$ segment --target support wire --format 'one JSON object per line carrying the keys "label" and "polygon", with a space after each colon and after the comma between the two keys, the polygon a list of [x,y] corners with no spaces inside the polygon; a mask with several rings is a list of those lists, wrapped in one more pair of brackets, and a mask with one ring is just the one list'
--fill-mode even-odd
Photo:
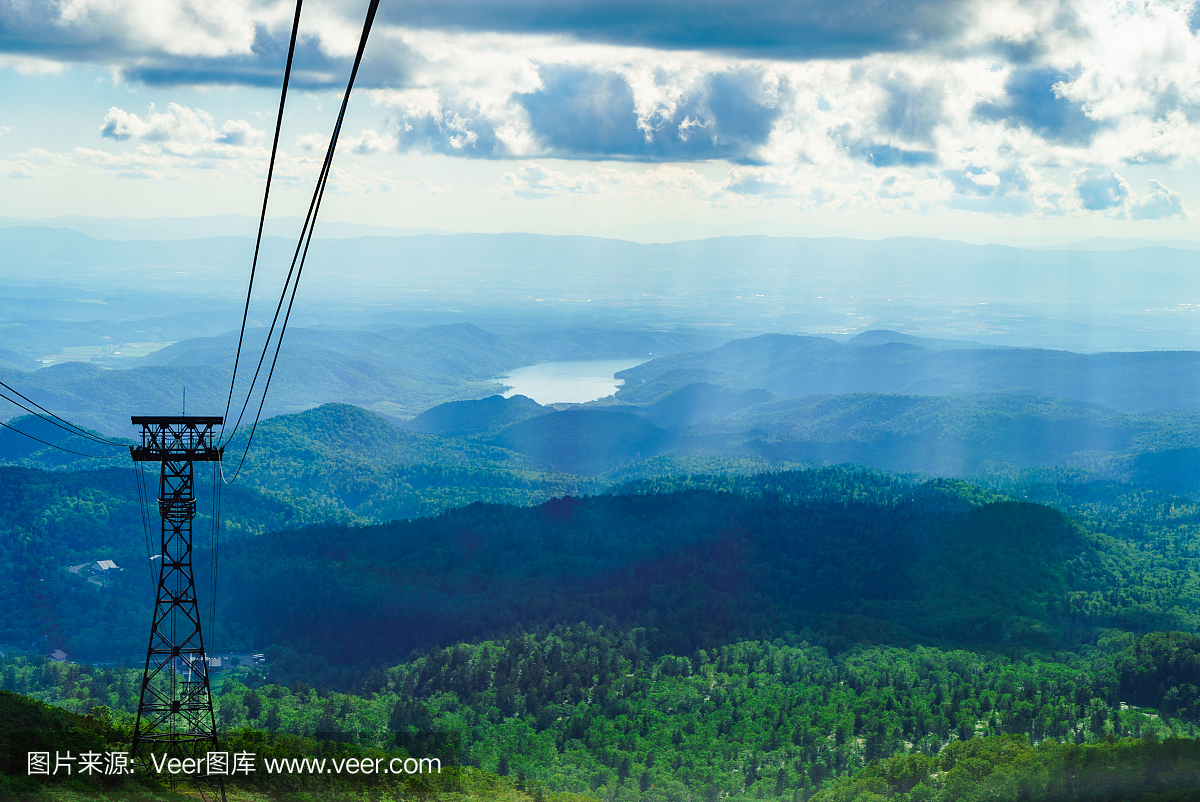
{"label": "support wire", "polygon": [[262,411],[286,330],[311,242],[341,129],[362,58],[379,4],[379,0],[371,0],[353,66],[334,129],[301,233],[267,337],[263,351],[234,429],[235,434],[251,401],[254,388],[270,348],[271,339],[286,299],[287,309],[276,341],[274,353],[247,442],[232,478],[225,480],[223,466],[221,470],[222,479],[227,485],[236,480],[243,466],[254,436]]}
{"label": "support wire", "polygon": [[40,413],[1,393],[0,397],[55,426],[73,435],[82,437],[100,444],[125,448],[126,444],[90,432],[56,415],[38,404],[4,382],[0,382],[0,387],[4,388],[35,407]]}
{"label": "support wire", "polygon": [[147,501],[148,491],[144,472],[140,465],[135,463],[134,467],[135,479],[137,485],[139,510],[141,516],[145,538],[146,553],[152,587],[157,587],[157,582],[155,575],[151,542],[152,530],[149,513],[147,509]]}
{"label": "support wire", "polygon": [[49,442],[20,430],[1,421],[0,426],[43,444],[74,455],[95,459],[110,459],[111,457],[104,455],[96,455],[88,454],[72,450],[57,444]]}
{"label": "support wire", "polygon": [[[287,95],[301,15],[302,0],[297,0],[296,5],[277,118],[277,122],[273,141],[257,235],[237,349],[221,431],[218,442],[224,439],[224,418],[227,418],[230,410],[248,317],[248,311],[255,279],[257,262],[259,257],[273,174],[278,148]],[[230,435],[231,439],[236,432],[236,426]]]}

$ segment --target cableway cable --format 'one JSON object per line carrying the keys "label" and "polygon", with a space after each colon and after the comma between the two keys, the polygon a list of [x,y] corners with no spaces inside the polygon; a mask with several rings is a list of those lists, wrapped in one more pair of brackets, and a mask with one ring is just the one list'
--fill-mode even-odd
{"label": "cableway cable", "polygon": [[287,308],[275,345],[275,349],[251,430],[237,468],[232,478],[225,480],[223,464],[221,468],[222,480],[227,484],[232,484],[240,473],[252,442],[262,411],[294,303],[315,227],[317,217],[328,180],[336,147],[352,91],[380,0],[371,0],[354,62],[339,113],[308,211],[305,218],[300,237],[267,337],[263,352],[234,430],[239,427],[253,394],[253,390],[270,347],[271,338],[286,299]]}
{"label": "cableway cable", "polygon": [[[75,436],[81,437],[99,444],[116,447],[127,448],[129,445],[90,432],[50,412],[5,383],[0,381],[0,386],[5,388],[22,399],[33,405],[36,409],[32,409],[0,392],[0,397],[31,414]],[[50,418],[44,417],[49,414]]]}
{"label": "cableway cable", "polygon": [[148,503],[146,499],[148,494],[145,475],[140,465],[135,464],[133,468],[137,485],[139,510],[143,526],[147,559],[150,574],[151,586],[156,588],[157,582],[155,575],[151,542],[151,534],[152,528],[150,522],[149,513],[147,509]]}
{"label": "cableway cable", "polygon": [[[96,435],[54,414],[5,383],[0,382],[2,386],[49,416],[48,418],[2,393],[0,397],[39,418],[73,435],[82,437],[90,441],[103,445],[127,448],[129,445]],[[137,488],[139,515],[143,527],[148,566],[152,586],[156,584],[150,544],[151,530],[145,498],[148,493],[145,487],[145,476],[139,465],[134,464],[135,482]],[[74,455],[95,459],[111,459],[112,456],[87,454],[67,448],[59,444],[49,442],[7,424],[0,423],[3,427],[48,446]]]}
{"label": "cableway cable", "polygon": [[[337,120],[307,213],[305,217],[296,250],[293,256],[277,306],[251,383],[234,429],[235,434],[247,409],[271,343],[290,285],[293,302],[303,268],[302,247],[305,258],[308,250],[306,239],[310,242],[321,200],[349,99],[378,5],[378,0],[372,0],[369,6],[360,43]],[[296,275],[296,284],[292,285],[292,275]],[[233,436],[232,432],[225,442],[229,442]],[[297,272],[298,259],[301,264]],[[280,339],[284,332],[281,328]]]}
{"label": "cableway cable", "polygon": [[217,589],[219,573],[219,553],[221,526],[221,499],[223,483],[218,470],[219,463],[213,462],[212,530],[210,541],[211,560],[210,565],[209,614],[209,628],[210,638],[215,635],[215,615],[217,603]]}
{"label": "cableway cable", "polygon": [[[38,404],[6,383],[0,382],[1,386],[40,410],[45,416],[0,392],[0,397],[40,419],[57,427],[68,433],[98,444],[123,448],[127,448],[128,444],[121,443],[92,433],[62,418]],[[151,560],[150,525],[145,501],[146,491],[144,474],[136,463],[133,467],[138,495],[139,516],[142,522],[144,532],[148,566],[152,585],[156,584],[153,564]],[[7,424],[0,423],[3,427],[48,446],[74,455],[96,459],[112,459],[107,455],[92,455],[70,449],[58,444],[49,442]]]}
{"label": "cableway cable", "polygon": [[[225,428],[224,419],[228,417],[235,385],[237,373],[248,317],[248,311],[255,278],[257,262],[259,257],[273,174],[278,148],[287,95],[301,15],[302,0],[297,0],[296,5],[277,118],[277,122],[273,141],[257,235],[237,349],[221,431],[218,442],[224,440]],[[236,433],[236,428],[230,437]]]}
{"label": "cableway cable", "polygon": [[72,450],[57,444],[49,442],[20,430],[3,422],[0,422],[0,427],[8,429],[26,437],[56,449],[79,456],[96,459],[110,459],[111,457],[104,455],[96,455],[88,454]]}

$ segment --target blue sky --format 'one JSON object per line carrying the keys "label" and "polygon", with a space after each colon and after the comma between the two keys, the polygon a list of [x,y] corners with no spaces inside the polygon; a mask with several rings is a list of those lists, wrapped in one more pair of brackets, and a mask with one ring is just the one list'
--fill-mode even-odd
{"label": "blue sky", "polygon": [[[597,234],[654,240],[728,233],[926,235],[1020,243],[1103,235],[1200,238],[1190,210],[1200,208],[1195,156],[1200,139],[1200,13],[1193,2],[804,0],[578,0],[384,0],[343,138],[325,214],[335,219],[412,228]],[[293,4],[211,0],[0,0],[0,216],[185,216],[233,212],[256,213]],[[366,3],[310,1],[305,5],[295,83],[282,140],[277,216],[300,212],[336,108]]]}

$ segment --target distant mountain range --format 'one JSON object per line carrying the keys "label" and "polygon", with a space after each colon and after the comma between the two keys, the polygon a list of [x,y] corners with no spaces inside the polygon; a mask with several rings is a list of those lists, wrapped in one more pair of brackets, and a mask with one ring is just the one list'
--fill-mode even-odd
{"label": "distant mountain range", "polygon": [[[1046,345],[1083,350],[1186,347],[1200,340],[1200,327],[1178,300],[1200,295],[1200,277],[1194,269],[1195,250],[1153,244],[1128,250],[1036,250],[918,238],[877,240],[748,236],[649,244],[601,238],[512,234],[424,234],[315,239],[300,289],[300,313],[375,316],[438,312],[542,321],[634,321],[647,326],[717,324],[774,331],[853,334],[879,325],[926,337],[932,334],[1012,345]],[[130,292],[203,300],[206,305],[236,303],[244,294],[254,242],[247,236],[207,236],[188,239],[98,239],[68,228],[0,226],[0,286],[70,286],[119,295]],[[281,284],[295,245],[286,235],[265,237],[257,280],[267,299]]]}
{"label": "distant mountain range", "polygon": [[1155,240],[1135,238],[1125,238],[1121,239],[1099,236],[1076,242],[1031,247],[1032,250],[1112,251],[1126,251],[1140,248],[1153,247],[1189,250],[1200,250],[1200,242],[1192,240]]}
{"label": "distant mountain range", "polygon": [[7,369],[31,370],[38,367],[38,363],[28,357],[6,348],[0,348],[0,370]]}
{"label": "distant mountain range", "polygon": [[[619,477],[694,470],[701,460],[709,471],[739,462],[758,467],[853,462],[891,470],[974,476],[1012,469],[1071,465],[1112,477],[1190,486],[1200,475],[1200,353],[1150,352],[1089,355],[1034,349],[996,348],[872,331],[846,342],[794,335],[763,335],[720,344],[720,336],[697,332],[656,333],[603,330],[506,330],[502,335],[465,324],[412,330],[357,331],[300,329],[289,335],[266,408],[266,417],[336,403],[365,407],[431,440],[496,450],[476,459],[489,470],[530,470],[612,481]],[[130,414],[178,408],[182,386],[188,387],[189,409],[220,412],[224,406],[234,335],[181,342],[145,358],[139,368],[112,371],[80,363],[0,376],[61,415],[109,434],[127,433]],[[516,366],[551,359],[632,355],[649,349],[668,354],[618,374],[626,383],[614,397],[589,404],[543,406],[525,397],[500,398],[492,378]],[[77,467],[69,455],[44,462],[33,452],[14,452],[13,463],[41,467]],[[447,456],[436,451],[407,459],[432,464]],[[399,458],[377,456],[372,465],[392,465]],[[71,447],[90,453],[85,442]]]}
{"label": "distant mountain range", "polygon": [[419,431],[504,446],[548,468],[587,475],[608,474],[651,459],[724,458],[774,464],[853,462],[891,470],[966,476],[1037,467],[1074,466],[1116,478],[1180,486],[1200,481],[1200,354],[1162,352],[1086,355],[1030,349],[987,348],[872,331],[843,344],[824,338],[772,335],[736,340],[709,351],[684,353],[647,362],[617,374],[626,381],[615,398],[564,411],[540,406],[525,398],[469,400],[435,407],[404,425]]}
{"label": "distant mountain range", "polygon": [[1200,408],[1200,351],[1083,354],[1041,349],[972,348],[884,332],[869,332],[842,344],[826,338],[771,334],[733,341],[708,352],[680,354],[643,363],[617,374],[625,383],[616,397],[632,403],[650,403],[694,382],[706,382],[737,390],[762,389],[784,398],[847,393],[891,393],[925,395],[992,393],[1054,397],[1096,403],[1124,412]]}
{"label": "distant mountain range", "polygon": [[[727,339],[718,332],[690,330],[654,332],[586,327],[533,329],[508,327],[498,334],[466,323],[416,329],[392,328],[373,331],[301,328],[288,331],[265,407],[265,416],[299,411],[332,402],[352,403],[401,421],[443,401],[491,395],[501,386],[492,380],[513,368],[544,361],[645,356],[711,347]],[[129,432],[129,416],[156,410],[172,412],[180,408],[183,387],[187,386],[189,408],[219,415],[224,410],[238,333],[229,332],[219,336],[186,340],[139,359],[136,367],[111,371],[88,363],[69,363],[31,372],[0,371],[0,380],[10,383],[42,405],[77,422],[111,434]],[[238,386],[243,397],[262,349],[264,328],[248,331]],[[257,400],[248,409],[252,420]],[[258,387],[269,368],[269,358]]]}
{"label": "distant mountain range", "polygon": [[[164,241],[229,236],[254,237],[259,223],[258,218],[239,214],[220,214],[190,218],[139,218],[125,217],[109,218],[75,215],[36,219],[9,217],[0,217],[0,228],[32,227],[70,229],[98,239],[119,240],[155,240]],[[364,236],[409,236],[421,234],[442,234],[451,232],[432,229],[409,229],[322,220],[316,232],[320,238],[342,238]],[[266,220],[264,231],[267,236],[297,236],[302,224],[300,217],[276,217]]]}
{"label": "distant mountain range", "polygon": [[[452,439],[464,438],[514,451],[546,469],[591,476],[634,471],[631,475],[687,470],[688,459],[747,460],[755,466],[856,463],[894,471],[913,471],[952,476],[977,476],[1014,469],[1072,466],[1119,479],[1180,486],[1200,484],[1200,411],[1179,411],[1131,416],[1083,402],[1017,395],[918,396],[860,393],[753,402],[763,391],[736,392],[698,382],[647,406],[613,405],[556,410],[526,400],[492,398],[436,407],[409,424]],[[656,467],[636,467],[657,458]],[[508,416],[519,422],[501,423]]]}

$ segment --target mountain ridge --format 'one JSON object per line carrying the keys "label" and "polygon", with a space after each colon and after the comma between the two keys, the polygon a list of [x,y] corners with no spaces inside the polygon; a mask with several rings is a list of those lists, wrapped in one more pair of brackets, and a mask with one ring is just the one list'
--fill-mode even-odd
{"label": "mountain ridge", "polygon": [[615,395],[619,401],[642,402],[679,388],[681,380],[667,374],[707,376],[706,381],[736,390],[763,389],[785,398],[863,392],[934,395],[1004,392],[1019,395],[1037,395],[1098,403],[1126,413],[1200,408],[1200,351],[1153,351],[1088,354],[1059,350],[1026,348],[959,348],[934,351],[914,344],[892,341],[868,345],[856,345],[808,335],[764,334],[732,341],[709,351],[666,356],[622,371],[616,375],[625,382]]}

